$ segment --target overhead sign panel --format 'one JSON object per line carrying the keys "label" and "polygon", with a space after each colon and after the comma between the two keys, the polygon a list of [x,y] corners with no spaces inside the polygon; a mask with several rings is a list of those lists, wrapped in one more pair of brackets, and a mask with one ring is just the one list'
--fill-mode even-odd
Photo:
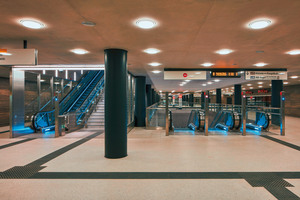
{"label": "overhead sign panel", "polygon": [[206,80],[206,71],[164,71],[164,80],[186,80],[184,79],[193,80]]}
{"label": "overhead sign panel", "polygon": [[5,51],[7,52],[1,51],[0,52],[0,65],[37,65],[37,50],[35,49],[9,49]]}
{"label": "overhead sign panel", "polygon": [[248,80],[287,80],[287,71],[246,71],[245,74],[245,79]]}
{"label": "overhead sign panel", "polygon": [[240,74],[238,72],[230,71],[216,71],[212,70],[211,75],[211,77],[216,78],[216,77],[221,78],[240,78]]}

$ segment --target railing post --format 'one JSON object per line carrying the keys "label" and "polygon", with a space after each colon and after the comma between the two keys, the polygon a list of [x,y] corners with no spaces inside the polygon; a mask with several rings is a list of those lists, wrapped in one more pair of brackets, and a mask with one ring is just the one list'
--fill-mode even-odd
{"label": "railing post", "polygon": [[285,136],[285,98],[284,91],[281,91],[280,94],[280,120],[281,118],[280,123],[281,123],[280,126],[281,136]]}
{"label": "railing post", "polygon": [[246,95],[242,93],[242,135],[245,136],[246,136]]}
{"label": "railing post", "polygon": [[205,106],[204,104],[205,108],[204,106],[205,112],[205,125],[204,123],[205,131],[205,136],[208,136],[208,125],[209,127],[208,122],[209,107],[208,98],[208,94],[207,92],[203,94],[206,96],[204,98],[206,99],[204,100]]}
{"label": "railing post", "polygon": [[169,136],[169,116],[168,118],[169,113],[168,104],[169,106],[168,92],[166,92],[165,95],[166,109],[165,113],[166,111],[166,126],[165,124],[166,128],[165,126],[166,130],[166,136]]}
{"label": "railing post", "polygon": [[59,132],[60,127],[58,126],[60,126],[59,121],[59,116],[58,118],[59,114],[59,102],[58,97],[55,97],[55,103],[54,101],[55,106],[55,110],[54,114],[55,118],[55,137],[59,137],[60,133],[59,135],[60,130]]}

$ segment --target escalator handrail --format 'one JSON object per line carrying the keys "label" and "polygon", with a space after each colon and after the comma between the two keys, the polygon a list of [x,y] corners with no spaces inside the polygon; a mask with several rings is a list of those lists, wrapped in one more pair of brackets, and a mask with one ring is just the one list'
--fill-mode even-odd
{"label": "escalator handrail", "polygon": [[100,82],[101,80],[100,86],[94,94],[93,96],[83,111],[80,111],[80,115],[77,117],[76,122],[78,125],[78,121],[81,120],[82,115],[83,115],[89,110],[91,105],[92,105],[94,100],[97,96],[98,93],[100,93],[98,92],[104,88],[102,87],[104,84],[104,80],[101,78]]}
{"label": "escalator handrail", "polygon": [[[83,110],[79,110],[83,108],[81,107],[88,101],[89,101],[87,105],[84,107],[90,106],[88,105],[92,103],[90,102],[94,99],[95,95],[96,94],[98,94],[96,93],[104,87],[102,87],[104,84],[104,77],[103,79],[104,73],[103,75],[95,86],[91,91],[90,93],[83,102],[80,107],[76,109],[76,112],[83,112]],[[86,110],[85,107],[84,110]],[[94,96],[93,94],[94,91]]]}
{"label": "escalator handrail", "polygon": [[95,76],[93,78],[87,85],[85,88],[75,100],[74,102],[73,100],[73,103],[68,109],[66,112],[69,112],[72,108],[77,102],[89,87],[100,74],[104,72],[102,71],[98,71],[100,72],[97,72]]}
{"label": "escalator handrail", "polygon": [[81,84],[84,85],[86,84],[89,79],[84,79],[87,78],[92,74],[94,73],[87,72],[87,73],[82,76],[78,82],[78,84],[62,99],[61,98],[60,104],[65,102],[68,97],[73,96],[74,96],[73,94],[74,92],[78,92],[78,89],[81,88]]}

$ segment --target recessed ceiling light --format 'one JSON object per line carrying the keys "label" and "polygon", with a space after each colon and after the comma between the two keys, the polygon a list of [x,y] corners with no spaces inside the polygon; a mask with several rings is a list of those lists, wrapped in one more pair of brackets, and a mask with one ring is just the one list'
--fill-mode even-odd
{"label": "recessed ceiling light", "polygon": [[249,27],[252,29],[262,29],[268,27],[270,24],[271,26],[272,21],[268,19],[258,19],[256,20],[255,20],[249,23]]}
{"label": "recessed ceiling light", "polygon": [[186,82],[190,82],[192,80],[183,80]]}
{"label": "recessed ceiling light", "polygon": [[81,23],[83,24],[81,25],[92,27],[96,25],[96,23],[91,21],[85,21]]}
{"label": "recessed ceiling light", "polygon": [[253,87],[250,87],[250,89],[253,89]]}
{"label": "recessed ceiling light", "polygon": [[202,84],[202,86],[206,86],[206,84]]}
{"label": "recessed ceiling light", "polygon": [[157,62],[153,62],[148,64],[151,66],[155,66],[154,67],[156,66],[160,66],[162,64]]}
{"label": "recessed ceiling light", "polygon": [[207,63],[209,62],[201,64],[201,65],[205,67],[209,67],[213,65],[213,63]]}
{"label": "recessed ceiling light", "polygon": [[185,91],[182,92],[184,93],[189,92],[189,90],[185,90]]}
{"label": "recessed ceiling light", "polygon": [[24,19],[23,19],[19,21],[22,25],[28,28],[35,29],[40,29],[45,27],[45,23],[44,25],[43,23],[36,20]]}
{"label": "recessed ceiling light", "polygon": [[160,73],[162,72],[158,70],[155,70],[151,72],[157,74]]}
{"label": "recessed ceiling light", "polygon": [[219,79],[217,79],[213,81],[217,82],[221,82],[220,81]]}
{"label": "recessed ceiling light", "polygon": [[148,18],[143,18],[136,20],[135,24],[140,28],[145,29],[150,29],[155,27],[156,25],[157,27],[157,22],[155,20]]}
{"label": "recessed ceiling light", "polygon": [[86,54],[90,52],[84,49],[74,49],[70,50],[70,51],[76,54],[77,54],[81,55]]}
{"label": "recessed ceiling light", "polygon": [[172,90],[172,93],[176,92],[174,91],[176,90]]}
{"label": "recessed ceiling light", "polygon": [[144,53],[152,54],[156,54],[162,51],[158,50],[160,49],[153,48],[149,48],[142,51],[146,52]]}
{"label": "recessed ceiling light", "polygon": [[229,49],[221,49],[215,52],[221,55],[225,55],[233,52],[233,50]]}
{"label": "recessed ceiling light", "polygon": [[252,86],[252,84],[247,84],[247,86]]}
{"label": "recessed ceiling light", "polygon": [[254,66],[261,67],[265,66],[266,65],[268,64],[266,63],[261,62],[259,63],[254,64]]}
{"label": "recessed ceiling light", "polygon": [[212,84],[212,82],[207,82],[207,84]]}
{"label": "recessed ceiling light", "polygon": [[9,56],[13,54],[5,52],[0,52],[0,55]]}
{"label": "recessed ceiling light", "polygon": [[294,49],[296,50],[292,50],[288,52],[285,52],[290,55],[299,55],[300,53],[300,49]]}
{"label": "recessed ceiling light", "polygon": [[161,93],[162,91],[163,90],[158,91]]}
{"label": "recessed ceiling light", "polygon": [[295,79],[299,78],[297,77],[299,76],[290,76],[290,78]]}
{"label": "recessed ceiling light", "polygon": [[247,88],[242,88],[242,90],[245,90]]}
{"label": "recessed ceiling light", "polygon": [[283,82],[283,84],[289,84],[289,82]]}
{"label": "recessed ceiling light", "polygon": [[257,86],[260,88],[264,87],[260,85],[261,86]]}
{"label": "recessed ceiling light", "polygon": [[263,84],[263,82],[259,82],[256,84]]}
{"label": "recessed ceiling light", "polygon": [[183,86],[185,84],[180,84],[178,85]]}

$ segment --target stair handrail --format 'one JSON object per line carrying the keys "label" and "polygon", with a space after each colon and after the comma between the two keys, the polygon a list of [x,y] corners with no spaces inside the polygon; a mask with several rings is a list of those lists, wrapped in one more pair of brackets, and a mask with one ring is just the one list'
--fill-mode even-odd
{"label": "stair handrail", "polygon": [[77,122],[78,121],[81,119],[82,115],[83,115],[88,111],[93,109],[90,109],[93,104],[96,101],[94,101],[98,96],[98,94],[99,96],[101,92],[102,93],[104,82],[104,78],[101,78],[98,84],[94,87],[93,91],[95,92],[93,93],[91,92],[90,94],[82,104],[83,106],[85,102],[88,102],[83,111],[81,107],[76,110],[76,113],[80,113],[77,118]]}
{"label": "stair handrail", "polygon": [[74,106],[84,93],[89,87],[98,76],[100,74],[104,72],[102,71],[98,71],[91,81],[89,82],[85,88],[75,100],[67,110],[66,112],[69,112],[72,108]]}

